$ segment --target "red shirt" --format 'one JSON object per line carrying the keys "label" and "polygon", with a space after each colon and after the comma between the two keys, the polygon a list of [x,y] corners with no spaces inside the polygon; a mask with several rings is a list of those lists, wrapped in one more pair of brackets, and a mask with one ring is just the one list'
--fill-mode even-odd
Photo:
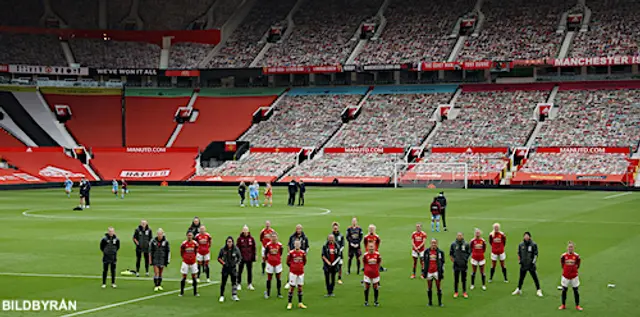
{"label": "red shirt", "polygon": [[[421,252],[425,250],[425,242],[427,239],[427,235],[424,231],[416,232],[418,231],[414,232],[413,233],[411,237],[412,239],[412,244],[413,250],[418,250],[416,251]],[[419,248],[417,247],[420,246]]]}
{"label": "red shirt", "polygon": [[181,244],[180,251],[180,253],[184,263],[188,265],[192,265],[196,263],[196,249],[198,248],[198,244],[193,240],[190,241],[186,240]]}
{"label": "red shirt", "polygon": [[489,238],[491,245],[491,253],[494,254],[499,255],[503,253],[504,253],[506,242],[506,236],[501,232],[494,232],[490,233]]}
{"label": "red shirt", "polygon": [[195,240],[198,244],[198,251],[197,249],[198,254],[202,255],[206,255],[210,253],[211,241],[211,236],[207,233],[201,233],[197,235],[196,234]]}
{"label": "red shirt", "polygon": [[441,213],[441,204],[435,201],[431,203],[430,208],[432,215],[440,215]]}
{"label": "red shirt", "polygon": [[267,187],[265,191],[265,196],[272,196],[272,187]]}
{"label": "red shirt", "polygon": [[474,239],[470,241],[470,245],[472,252],[471,256],[473,260],[480,261],[485,260],[486,243],[484,239],[482,238],[474,238]]}
{"label": "red shirt", "polygon": [[306,263],[306,253],[302,250],[293,250],[289,252],[287,259],[287,264],[290,268],[290,273],[297,275],[304,275],[304,266]]}
{"label": "red shirt", "polygon": [[578,277],[578,270],[580,266],[581,262],[580,256],[575,252],[571,254],[567,253],[562,254],[561,258],[561,262],[563,270],[562,276],[568,279],[572,279]]}
{"label": "red shirt", "polygon": [[265,246],[265,251],[267,260],[266,262],[271,265],[273,266],[277,266],[282,264],[282,261],[283,247],[281,243],[277,242],[275,243],[271,242]]}
{"label": "red shirt", "polygon": [[338,252],[335,244],[328,244],[329,252],[329,260],[332,264],[336,259],[337,255]]}
{"label": "red shirt", "polygon": [[[378,251],[381,240],[380,240],[379,236],[373,233],[370,233],[364,237],[365,246],[367,246],[371,243],[374,243],[375,247],[375,251]],[[368,246],[366,249],[368,250]]]}
{"label": "red shirt", "polygon": [[438,272],[438,253],[436,249],[432,249],[430,248],[428,252],[429,252],[428,272],[429,273],[434,273]]}
{"label": "red shirt", "polygon": [[380,276],[379,269],[380,269],[381,257],[378,252],[371,253],[366,252],[363,258],[364,268],[364,275],[370,278],[376,278]]}
{"label": "red shirt", "polygon": [[271,242],[271,238],[266,236],[270,235],[275,232],[272,228],[263,228],[261,232],[260,233],[260,239],[262,243],[263,248],[264,247]]}

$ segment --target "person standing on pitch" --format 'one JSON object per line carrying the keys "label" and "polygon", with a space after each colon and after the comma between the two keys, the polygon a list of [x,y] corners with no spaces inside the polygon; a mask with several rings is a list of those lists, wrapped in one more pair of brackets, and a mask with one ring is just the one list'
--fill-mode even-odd
{"label": "person standing on pitch", "polygon": [[241,182],[239,185],[238,190],[238,194],[240,197],[240,205],[241,207],[245,207],[244,202],[246,198],[246,193],[247,187],[244,182]]}
{"label": "person standing on pitch", "polygon": [[255,290],[252,284],[252,266],[256,259],[256,243],[255,239],[251,235],[248,226],[245,225],[242,229],[242,232],[236,241],[236,245],[240,250],[242,257],[239,265],[239,269],[237,279],[237,291],[241,290],[241,285],[242,275],[245,265],[247,270],[247,277],[248,289],[252,291]]}
{"label": "person standing on pitch", "polygon": [[379,306],[378,297],[379,299],[380,274],[382,262],[382,259],[380,255],[375,249],[375,244],[370,242],[367,246],[367,253],[363,256],[364,273],[363,284],[364,282],[365,292],[364,290],[365,301],[364,306],[369,306],[369,292],[372,285],[374,289],[374,306],[377,307]]}
{"label": "person standing on pitch", "polygon": [[496,222],[493,226],[493,230],[489,236],[489,241],[491,245],[491,254],[492,266],[490,272],[489,283],[491,283],[493,279],[495,271],[496,263],[499,259],[504,278],[504,282],[508,284],[507,271],[505,264],[506,256],[505,250],[506,242],[506,235],[500,231],[500,224]]}
{"label": "person standing on pitch", "polygon": [[144,258],[144,262],[146,274],[146,276],[149,276],[149,246],[152,239],[153,239],[152,230],[150,229],[146,220],[141,220],[140,224],[134,231],[133,237],[133,241],[136,246],[136,276],[139,277],[140,271],[141,258]]}
{"label": "person standing on pitch", "polygon": [[340,246],[336,243],[334,234],[329,234],[326,244],[323,246],[322,251],[323,268],[324,272],[326,289],[327,289],[327,293],[324,297],[331,297],[335,296],[334,294],[335,282],[335,277],[337,272],[339,268],[339,263],[341,259]]}
{"label": "person standing on pitch", "polygon": [[278,236],[276,232],[270,233],[271,242],[267,244],[265,248],[264,247],[263,259],[266,263],[266,274],[267,272],[266,290],[264,293],[264,298],[269,299],[271,292],[272,280],[274,273],[276,277],[278,298],[282,298],[281,291],[281,284],[282,262],[283,246],[278,240]]}
{"label": "person standing on pitch", "polygon": [[305,201],[305,197],[304,196],[306,191],[306,187],[304,181],[301,179],[300,179],[298,187],[299,187],[299,195],[298,206],[304,206]]}
{"label": "person standing on pitch", "polygon": [[343,253],[344,245],[345,245],[344,238],[341,234],[339,230],[339,223],[337,222],[333,222],[332,225],[332,233],[335,239],[336,244],[339,246],[339,254],[340,260],[338,264],[338,284],[341,285],[343,284],[342,279]]}
{"label": "person standing on pitch", "polygon": [[164,232],[162,228],[157,229],[157,237],[153,239],[150,243],[149,252],[149,259],[152,264],[154,268],[154,284],[155,286],[154,291],[163,291],[162,283],[162,279],[164,268],[169,265],[170,259],[170,248],[169,243],[164,235]]}
{"label": "person standing on pitch", "polygon": [[298,185],[295,179],[291,179],[291,180],[288,184],[288,195],[289,193],[288,201],[288,205],[290,206],[294,206],[296,193],[298,190]]}
{"label": "person standing on pitch", "polygon": [[470,245],[472,250],[471,261],[472,268],[471,283],[470,289],[473,290],[475,287],[475,282],[476,272],[479,266],[481,275],[482,285],[482,290],[486,290],[486,283],[485,266],[486,262],[485,258],[486,244],[485,240],[482,237],[482,233],[480,229],[475,229],[475,234],[474,239],[470,240]]}
{"label": "person standing on pitch", "polygon": [[447,231],[446,216],[447,199],[445,198],[444,193],[442,190],[436,198],[441,207],[441,211],[440,211],[442,222],[444,232],[445,231]]}
{"label": "person standing on pitch", "polygon": [[225,246],[221,248],[218,257],[218,261],[222,266],[222,275],[220,289],[220,295],[219,302],[224,303],[224,293],[228,278],[232,285],[232,299],[235,301],[239,301],[237,294],[236,282],[237,280],[237,267],[242,258],[240,250],[234,245],[234,240],[231,236],[227,237]]}
{"label": "person standing on pitch", "polygon": [[352,261],[354,257],[356,258],[357,268],[356,274],[360,275],[359,274],[360,270],[360,258],[362,254],[361,247],[361,243],[364,236],[362,228],[358,226],[357,219],[355,216],[352,220],[352,225],[347,229],[346,234],[346,238],[349,244],[348,251],[348,257],[349,255],[348,263],[348,267],[347,274],[350,275],[351,273],[351,267]]}
{"label": "person standing on pitch", "polygon": [[292,310],[292,303],[293,293],[296,288],[298,289],[298,308],[306,310],[307,306],[303,304],[304,267],[307,261],[307,260],[305,251],[301,249],[301,240],[296,240],[294,243],[294,249],[289,252],[286,262],[290,269],[289,277],[289,281],[288,283],[290,286],[288,294],[288,302],[287,309]]}
{"label": "person standing on pitch", "polygon": [[575,246],[573,242],[569,241],[566,252],[561,256],[561,264],[563,271],[561,279],[562,291],[562,305],[558,308],[562,310],[566,309],[566,303],[568,287],[571,286],[573,289],[576,310],[581,311],[584,309],[579,305],[580,299],[578,289],[580,282],[578,276],[578,271],[581,264],[581,258],[575,251]]}
{"label": "person standing on pitch", "polygon": [[432,293],[433,281],[435,280],[437,291],[438,302],[439,306],[443,306],[442,301],[442,295],[441,282],[444,277],[444,264],[445,260],[443,251],[438,248],[438,242],[435,238],[431,240],[430,247],[422,254],[424,255],[423,260],[425,264],[423,270],[423,275],[427,280],[429,306],[432,306],[432,299],[433,291]]}
{"label": "person standing on pitch", "polygon": [[266,246],[271,242],[271,234],[276,232],[275,231],[271,226],[271,222],[269,220],[265,221],[265,227],[261,230],[259,238],[261,242],[262,246],[261,251],[260,253],[263,258],[261,268],[262,266],[262,275],[266,274],[265,273],[266,263],[266,258],[264,257],[265,251]]}
{"label": "person standing on pitch", "polygon": [[437,197],[435,197],[430,205],[430,210],[432,215],[431,220],[431,232],[440,232],[440,224],[441,214],[442,208],[439,202],[437,201]]}
{"label": "person standing on pitch", "polygon": [[[309,242],[302,228],[302,224],[297,224],[296,227],[295,232],[290,236],[288,244],[288,250],[290,251],[294,249],[295,247],[294,243],[298,239],[301,243],[301,249],[306,253],[308,252],[309,248]],[[285,283],[285,289],[289,289],[290,285],[288,282],[286,285]]]}
{"label": "person standing on pitch", "polygon": [[531,239],[531,235],[528,231],[524,233],[523,243],[522,241],[518,246],[518,255],[520,267],[520,272],[518,286],[512,295],[521,295],[523,283],[528,271],[530,273],[537,290],[536,295],[540,297],[543,297],[536,269],[536,265],[538,254],[538,245]]}
{"label": "person standing on pitch", "polygon": [[458,290],[459,282],[462,281],[462,286],[463,296],[465,299],[469,297],[466,291],[466,283],[467,277],[468,263],[471,252],[469,244],[465,241],[462,233],[458,231],[456,239],[451,245],[449,254],[452,262],[453,262],[454,278],[454,298],[458,298],[459,293]]}
{"label": "person standing on pitch", "polygon": [[115,231],[113,227],[109,227],[108,231],[102,239],[100,243],[100,249],[103,254],[102,288],[106,288],[106,282],[108,270],[111,270],[111,274],[112,288],[116,288],[115,277],[116,279],[116,272],[115,274],[117,259],[117,253],[120,247],[120,241],[115,234]]}
{"label": "person standing on pitch", "polygon": [[181,268],[180,271],[182,276],[179,296],[183,296],[187,277],[190,273],[193,286],[193,293],[195,297],[199,296],[197,289],[197,279],[198,267],[196,257],[198,245],[194,238],[193,231],[188,231],[186,235],[187,239],[183,241],[180,247],[180,253],[182,260]]}

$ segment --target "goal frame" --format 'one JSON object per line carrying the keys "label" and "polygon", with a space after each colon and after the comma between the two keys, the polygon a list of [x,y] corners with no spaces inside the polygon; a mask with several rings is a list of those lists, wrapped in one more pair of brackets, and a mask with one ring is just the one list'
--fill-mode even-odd
{"label": "goal frame", "polygon": [[468,189],[469,179],[469,167],[468,163],[440,163],[418,162],[411,163],[401,162],[395,162],[394,165],[394,169],[393,178],[394,188],[398,188],[399,182],[399,172],[401,167],[418,166],[420,165],[425,166],[456,166],[461,167],[461,171],[463,172],[463,179],[464,189]]}

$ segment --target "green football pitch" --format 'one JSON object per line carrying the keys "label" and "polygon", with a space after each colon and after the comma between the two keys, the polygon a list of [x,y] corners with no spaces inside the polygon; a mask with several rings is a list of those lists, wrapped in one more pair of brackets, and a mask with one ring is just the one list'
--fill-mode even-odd
{"label": "green football pitch", "polygon": [[[567,240],[574,240],[583,262],[580,271],[583,314],[590,316],[637,316],[637,300],[640,282],[638,271],[640,236],[640,193],[580,191],[474,190],[447,190],[449,232],[430,233],[428,203],[438,190],[374,188],[308,188],[306,207],[287,207],[285,188],[275,188],[273,208],[240,208],[234,187],[133,187],[130,195],[123,200],[114,198],[109,187],[93,187],[91,210],[71,211],[77,203],[77,192],[70,199],[59,189],[0,192],[0,300],[73,300],[77,302],[77,312],[34,313],[0,311],[0,316],[59,316],[71,313],[82,316],[279,316],[286,314],[301,316],[355,316],[361,314],[373,316],[433,315],[444,316],[558,316],[578,314],[573,308],[573,293],[568,293],[568,311],[557,311],[560,301],[560,255],[565,251]],[[229,285],[225,304],[218,303],[220,266],[212,260],[212,284],[200,284],[201,297],[195,298],[188,291],[184,297],[177,297],[180,258],[177,251],[193,216],[199,216],[213,237],[212,257],[216,255],[227,236],[237,237],[243,225],[247,224],[256,238],[267,219],[285,240],[298,224],[302,224],[311,244],[305,278],[304,302],[309,309],[286,312],[286,299],[264,299],[265,277],[260,274],[258,264],[254,269],[255,291],[239,291],[240,302],[231,302]],[[483,229],[485,239],[494,222],[500,222],[507,237],[507,265],[510,283],[503,283],[500,269],[486,291],[477,288],[469,293],[470,299],[453,299],[453,276],[450,262],[447,263],[443,285],[445,307],[427,307],[426,282],[420,279],[411,280],[410,236],[417,222],[423,222],[430,239],[435,236],[446,253],[458,230],[470,241],[475,227]],[[375,223],[382,241],[380,253],[388,270],[381,276],[380,307],[363,307],[363,289],[358,275],[344,276],[344,285],[336,285],[336,297],[326,299],[320,251],[333,221],[339,221],[342,233],[355,215],[362,227]],[[98,245],[108,226],[113,226],[122,242],[118,263],[118,272],[127,268],[134,269],[135,253],[131,235],[141,219],[147,219],[152,229],[163,228],[173,248],[172,260],[165,273],[164,292],[154,293],[151,278],[123,278],[118,275],[118,289],[100,289],[101,255]],[[527,276],[522,296],[512,296],[518,277],[516,249],[524,231],[530,231],[540,250],[538,266],[544,297],[537,298],[532,280]]]}

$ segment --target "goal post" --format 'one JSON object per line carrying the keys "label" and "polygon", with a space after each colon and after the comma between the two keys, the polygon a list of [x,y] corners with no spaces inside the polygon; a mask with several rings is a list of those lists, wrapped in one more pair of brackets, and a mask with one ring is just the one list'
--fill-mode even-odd
{"label": "goal post", "polygon": [[467,163],[429,163],[420,162],[416,163],[395,163],[394,166],[393,180],[395,188],[404,187],[444,188],[468,188],[469,174],[469,167]]}

